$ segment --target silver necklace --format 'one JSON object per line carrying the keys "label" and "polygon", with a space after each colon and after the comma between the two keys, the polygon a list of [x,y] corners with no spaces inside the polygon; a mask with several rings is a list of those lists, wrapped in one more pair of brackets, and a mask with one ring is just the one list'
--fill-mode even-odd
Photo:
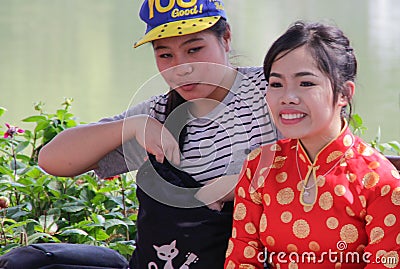
{"label": "silver necklace", "polygon": [[303,189],[303,197],[308,197],[310,194],[310,190],[314,188],[322,178],[323,178],[333,170],[342,160],[346,155],[347,153],[352,147],[354,143],[354,139],[353,141],[349,148],[345,151],[343,155],[327,172],[322,175],[318,176],[318,177],[315,181],[311,186],[306,186],[306,184],[304,184],[303,178],[301,174],[298,162],[298,146],[299,142],[297,143],[296,148],[296,165],[298,173]]}

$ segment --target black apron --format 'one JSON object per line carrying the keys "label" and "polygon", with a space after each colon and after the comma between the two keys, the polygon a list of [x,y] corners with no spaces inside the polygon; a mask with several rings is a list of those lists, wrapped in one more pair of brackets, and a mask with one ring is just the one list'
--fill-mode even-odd
{"label": "black apron", "polygon": [[189,175],[166,162],[162,164],[155,161],[154,155],[147,160],[139,170],[136,177],[137,183],[137,197],[139,201],[139,211],[137,221],[137,229],[136,248],[130,262],[130,269],[164,268],[185,269],[222,269],[224,264],[226,250],[232,227],[233,202],[225,203],[223,210],[219,212],[210,209],[193,197],[194,193],[202,186]]}

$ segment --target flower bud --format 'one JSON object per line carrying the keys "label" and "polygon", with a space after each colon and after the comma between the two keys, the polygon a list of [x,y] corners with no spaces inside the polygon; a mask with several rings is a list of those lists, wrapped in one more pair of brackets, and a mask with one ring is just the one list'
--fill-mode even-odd
{"label": "flower bud", "polygon": [[3,209],[8,208],[9,206],[9,199],[7,197],[1,196],[0,199],[0,210]]}

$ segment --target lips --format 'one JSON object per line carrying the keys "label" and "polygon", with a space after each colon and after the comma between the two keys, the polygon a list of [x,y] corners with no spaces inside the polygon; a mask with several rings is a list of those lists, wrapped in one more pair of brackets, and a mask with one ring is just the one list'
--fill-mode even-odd
{"label": "lips", "polygon": [[307,114],[297,110],[287,109],[286,110],[282,110],[279,114],[281,122],[284,124],[296,124],[303,120],[307,115]]}

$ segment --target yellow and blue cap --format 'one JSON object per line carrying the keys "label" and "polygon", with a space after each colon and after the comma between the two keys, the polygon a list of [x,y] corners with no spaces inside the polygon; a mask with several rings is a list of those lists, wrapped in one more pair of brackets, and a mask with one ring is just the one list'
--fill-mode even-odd
{"label": "yellow and blue cap", "polygon": [[147,28],[144,37],[134,44],[135,48],[143,44],[159,39],[179,36],[196,33],[207,29],[213,26],[221,17],[227,20],[223,2],[219,0],[145,0],[140,11],[140,18],[147,24]]}

